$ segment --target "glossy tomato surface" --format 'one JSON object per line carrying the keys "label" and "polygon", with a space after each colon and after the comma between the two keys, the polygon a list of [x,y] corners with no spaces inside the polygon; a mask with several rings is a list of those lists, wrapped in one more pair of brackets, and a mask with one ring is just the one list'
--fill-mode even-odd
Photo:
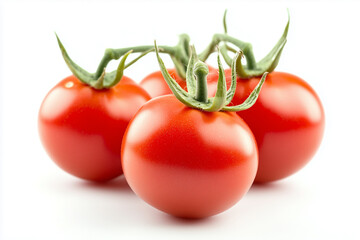
{"label": "glossy tomato surface", "polygon": [[[150,94],[151,98],[152,98],[165,95],[172,94],[172,92],[164,79],[162,74],[161,71],[157,71],[148,75],[140,82],[140,86],[141,86]],[[186,80],[181,78],[177,73],[175,69],[167,69],[172,78],[176,80],[176,81],[180,86],[182,88],[186,90],[187,89],[186,84]],[[209,71],[210,73],[215,70],[214,68],[208,65]]]}
{"label": "glossy tomato surface", "polygon": [[253,135],[245,122],[234,113],[219,112],[209,113],[187,107],[181,103],[171,94],[153,99],[143,106],[131,122],[124,136],[122,150],[122,162],[125,176],[130,186],[137,195],[154,207],[174,216],[189,218],[201,218],[215,215],[233,206],[249,189],[254,179],[258,163],[257,147]]}
{"label": "glossy tomato surface", "polygon": [[120,157],[122,137],[130,120],[139,108],[150,98],[148,94],[132,80],[125,77],[115,87],[105,90],[96,90],[82,83],[75,76],[71,76],[66,78],[56,85],[47,95],[41,105],[38,118],[38,127],[41,140],[44,147],[48,154],[55,163],[68,173],[83,179],[95,181],[104,181],[109,180],[122,174],[121,160]]}
{"label": "glossy tomato surface", "polygon": [[[324,111],[320,99],[310,85],[300,78],[292,74],[281,72],[273,72],[268,74],[257,101],[250,109],[238,112],[238,113],[250,127],[256,139],[259,151],[259,165],[256,177],[254,182],[268,182],[282,179],[291,175],[299,170],[309,162],[317,150],[321,142],[323,136],[325,121]],[[238,79],[236,93],[231,103],[235,105],[243,102],[259,82],[259,78],[252,78],[247,80],[242,79]],[[230,86],[231,76],[231,69],[226,70],[227,82]],[[212,82],[217,81],[212,78]]]}

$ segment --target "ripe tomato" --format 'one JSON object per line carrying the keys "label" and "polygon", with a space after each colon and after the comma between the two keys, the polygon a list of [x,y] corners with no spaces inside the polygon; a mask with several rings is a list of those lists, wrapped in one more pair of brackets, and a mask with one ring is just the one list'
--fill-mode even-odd
{"label": "ripe tomato", "polygon": [[[169,87],[164,79],[162,74],[161,71],[157,71],[148,75],[140,82],[140,86],[142,87],[150,94],[151,98],[152,98],[165,95],[172,94],[172,93]],[[175,69],[167,69],[172,78],[176,80],[176,81],[180,86],[181,87],[186,90],[186,80],[180,77],[177,73]],[[214,68],[208,65],[209,71],[210,73],[215,70]],[[215,92],[216,90],[216,85],[214,90]]]}
{"label": "ripe tomato", "polygon": [[[298,77],[287,73],[279,72],[273,72],[268,74],[257,101],[250,109],[236,113],[248,124],[256,139],[259,151],[259,165],[256,177],[254,182],[268,182],[282,179],[293,174],[302,168],[313,157],[321,142],[324,130],[325,119],[322,105],[319,98],[313,89],[305,81]],[[244,101],[259,81],[260,78],[253,78],[246,80],[237,78],[237,90],[231,104],[236,105]],[[227,85],[230,85],[231,77],[231,69],[225,71],[227,78]],[[218,77],[213,75],[213,79],[208,79],[210,85],[215,85]],[[208,94],[214,95],[214,92]]]}
{"label": "ripe tomato", "polygon": [[[140,86],[146,90],[152,98],[159,96],[170,94],[172,94],[172,93],[169,87],[166,83],[161,72],[162,71],[156,71],[148,75],[140,82]],[[175,69],[167,69],[170,74],[182,88],[186,88],[186,80],[183,79],[177,74]]]}
{"label": "ripe tomato", "polygon": [[43,101],[39,111],[38,124],[39,132],[41,140],[46,151],[56,164],[68,173],[83,179],[95,181],[104,181],[112,179],[122,174],[121,160],[120,157],[122,137],[130,120],[139,108],[150,98],[146,91],[137,85],[129,78],[123,77],[121,82],[114,87],[102,90],[96,90],[82,83],[74,76],[69,76],[56,85],[47,95]]}
{"label": "ripe tomato", "polygon": [[233,206],[249,189],[254,179],[258,163],[257,149],[254,137],[245,122],[234,113],[226,112],[206,112],[187,107],[172,95],[167,95],[150,100],[141,108],[130,123],[123,139],[122,154],[122,163],[125,176],[130,186],[137,195],[154,207],[174,216],[189,218],[200,218],[215,215]]}

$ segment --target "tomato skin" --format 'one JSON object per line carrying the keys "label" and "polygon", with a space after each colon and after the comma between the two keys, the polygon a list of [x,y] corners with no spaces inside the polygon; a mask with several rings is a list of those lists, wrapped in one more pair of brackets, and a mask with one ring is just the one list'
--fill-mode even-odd
{"label": "tomato skin", "polygon": [[121,160],[120,157],[122,137],[131,118],[136,112],[150,97],[143,89],[138,86],[130,79],[123,77],[122,81],[113,88],[104,90],[96,90],[82,83],[74,76],[70,76],[59,82],[47,95],[40,106],[38,121],[38,127],[40,138],[45,149],[52,160],[60,167],[67,172],[80,178],[93,181],[106,181],[116,177],[122,174]]}
{"label": "tomato skin", "polygon": [[[156,71],[148,75],[139,83],[141,87],[142,87],[148,92],[151,97],[152,98],[169,94],[173,94],[172,93],[169,87],[165,81],[162,75],[161,71]],[[184,88],[186,87],[186,81],[183,79],[177,74],[175,69],[167,69],[169,73],[183,89]]]}
{"label": "tomato skin", "polygon": [[181,103],[171,94],[153,99],[144,105],[131,121],[123,139],[122,154],[122,163],[125,177],[133,191],[141,198],[154,207],[174,216],[186,218],[200,218],[212,216],[226,210],[235,204],[249,189],[254,179],[257,170],[258,160],[257,149],[254,137],[245,122],[234,113],[220,112],[209,113],[187,107]]}
{"label": "tomato skin", "polygon": [[[248,124],[256,139],[259,151],[259,165],[256,177],[254,182],[261,183],[275,181],[288,177],[298,171],[310,161],[320,145],[323,135],[325,123],[325,119],[324,110],[320,100],[315,91],[302,79],[292,74],[281,72],[271,72],[267,77],[260,93],[257,101],[250,109],[238,112],[238,115]],[[246,80],[238,78],[236,92],[232,102],[234,105],[242,103],[258,83],[260,78],[253,78]],[[231,69],[226,69],[227,84],[230,85],[231,77]],[[213,78],[210,82],[216,82]]]}
{"label": "tomato skin", "polygon": [[[161,71],[156,71],[148,75],[140,82],[140,86],[142,87],[150,94],[151,98],[154,98],[160,96],[171,94],[173,94],[163,77]],[[181,78],[177,73],[175,69],[167,69],[172,78],[176,80],[176,81],[180,86],[182,88],[186,90],[187,89],[186,84],[186,80]],[[208,65],[209,71],[210,73],[215,70],[214,68]]]}

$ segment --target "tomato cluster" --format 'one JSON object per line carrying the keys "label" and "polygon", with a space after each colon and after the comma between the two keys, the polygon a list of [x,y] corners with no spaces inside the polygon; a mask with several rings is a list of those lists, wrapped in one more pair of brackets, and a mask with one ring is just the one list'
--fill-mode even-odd
{"label": "tomato cluster", "polygon": [[[190,45],[188,35],[181,35],[179,44],[174,47],[152,45],[119,49],[107,49],[96,73],[91,74],[82,69],[71,60],[59,39],[58,42],[64,58],[73,74],[60,82],[47,94],[41,105],[38,120],[39,135],[45,149],[52,160],[65,171],[82,179],[101,182],[113,179],[123,174],[132,190],[145,201],[154,207],[175,216],[189,218],[203,218],[223,212],[238,202],[254,183],[265,183],[286,178],[301,169],[313,156],[320,145],[324,130],[324,112],[320,99],[308,83],[293,74],[274,71],[285,43],[289,22],[282,37],[272,51],[258,63],[254,62],[252,52],[241,52],[249,45],[225,34],[216,34],[208,48],[198,55]],[[123,75],[123,71],[146,54],[154,50],[161,70],[152,73],[138,83]],[[160,53],[171,54],[176,68],[167,70],[160,57]],[[211,53],[218,51],[218,67],[214,68],[204,62]],[[122,58],[118,68],[113,72],[108,73],[104,70],[109,61]],[[237,46],[239,50],[232,60],[228,55],[226,42]],[[142,54],[126,66],[126,58],[135,51]],[[220,52],[231,68],[224,70],[220,60]],[[247,58],[247,66],[241,64],[242,53]],[[216,50],[215,45],[224,44]]]}

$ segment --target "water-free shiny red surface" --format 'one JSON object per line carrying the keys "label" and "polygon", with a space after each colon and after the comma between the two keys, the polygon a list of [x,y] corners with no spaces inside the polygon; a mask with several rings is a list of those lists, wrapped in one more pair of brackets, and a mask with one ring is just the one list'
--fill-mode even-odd
{"label": "water-free shiny red surface", "polygon": [[120,156],[122,137],[131,118],[142,105],[150,98],[147,93],[130,79],[124,77],[120,83],[111,89],[100,90],[96,90],[82,83],[75,76],[70,76],[59,83],[47,94],[40,108],[38,122],[39,132],[41,140],[46,151],[54,162],[64,170],[69,173],[83,179],[97,181],[106,181],[122,174],[122,170]]}
{"label": "water-free shiny red surface", "polygon": [[[257,102],[248,110],[238,112],[238,114],[248,124],[256,139],[259,151],[259,166],[255,182],[267,182],[282,179],[291,175],[299,170],[309,162],[318,148],[321,142],[324,130],[325,121],[324,110],[320,100],[315,91],[302,79],[292,74],[280,72],[273,72],[268,75],[262,88]],[[236,93],[231,103],[235,105],[243,102],[259,82],[259,78],[253,78],[246,80],[242,79],[238,79]],[[226,70],[227,82],[230,86],[231,77],[231,69]]]}
{"label": "water-free shiny red surface", "polygon": [[258,163],[257,149],[254,137],[246,124],[234,113],[217,112],[209,113],[187,107],[181,103],[171,94],[153,99],[143,106],[131,122],[124,136],[122,151],[122,160],[125,177],[133,191],[151,205],[169,214],[181,217],[194,218],[207,217],[222,212],[234,205],[249,189],[254,179]]}

